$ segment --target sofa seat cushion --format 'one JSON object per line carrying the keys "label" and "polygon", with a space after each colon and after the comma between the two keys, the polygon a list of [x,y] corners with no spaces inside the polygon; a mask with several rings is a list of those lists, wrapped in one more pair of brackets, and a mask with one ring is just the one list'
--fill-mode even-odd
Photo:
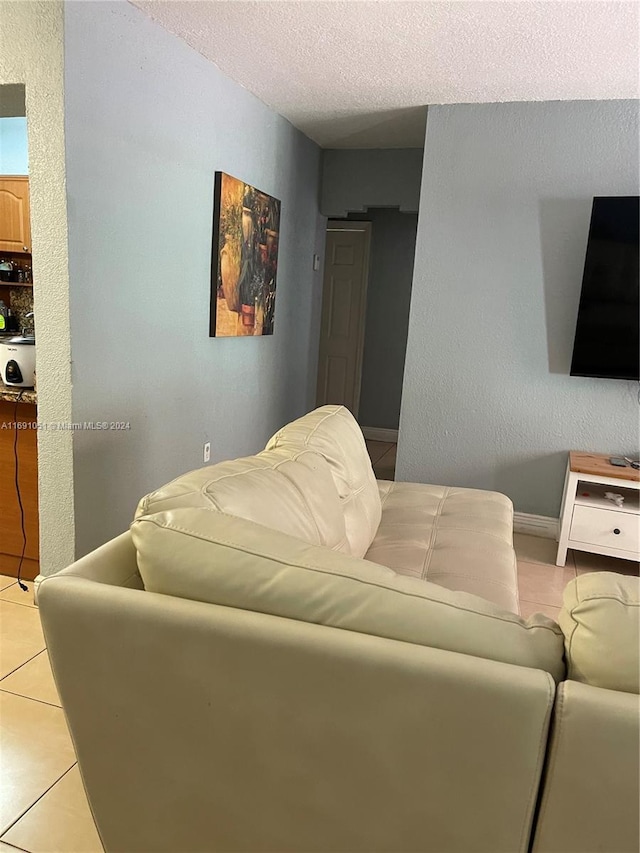
{"label": "sofa seat cushion", "polygon": [[346,535],[342,506],[336,490],[329,465],[321,455],[303,448],[297,451],[282,449],[262,452],[254,456],[227,461],[186,473],[142,499],[137,508],[135,517],[163,510],[184,507],[204,507],[255,522],[310,543],[349,553],[350,547]]}
{"label": "sofa seat cushion", "polygon": [[557,680],[564,676],[562,631],[553,621],[538,613],[526,621],[484,599],[414,578],[396,575],[391,569],[329,549],[310,545],[274,530],[208,509],[189,508],[172,510],[138,518],[131,527],[140,573],[147,591],[264,613],[545,670]]}
{"label": "sofa seat cushion", "polygon": [[340,499],[345,522],[346,533],[352,556],[362,557],[367,550],[378,528],[381,515],[381,502],[370,459],[360,427],[351,413],[343,406],[328,405],[321,407],[283,427],[268,441],[267,450],[282,448],[299,451],[307,448],[321,454],[329,464]]}
{"label": "sofa seat cushion", "polygon": [[494,492],[420,484],[379,481],[382,504],[382,516],[378,531],[364,558],[386,566],[400,574],[430,581],[448,589],[478,595],[508,610],[519,613],[516,558],[512,543],[513,511],[511,501],[503,495]]}
{"label": "sofa seat cushion", "polygon": [[565,634],[566,657],[569,678],[597,687],[637,694],[640,693],[640,578],[609,572],[594,572],[580,575],[568,584],[563,594],[563,607],[558,618],[559,623]]}

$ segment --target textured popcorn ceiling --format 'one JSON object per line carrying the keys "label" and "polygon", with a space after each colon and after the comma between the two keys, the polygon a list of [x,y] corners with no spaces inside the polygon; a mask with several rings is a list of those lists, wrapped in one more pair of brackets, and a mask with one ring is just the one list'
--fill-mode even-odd
{"label": "textured popcorn ceiling", "polygon": [[216,64],[220,69],[325,147],[406,147],[423,145],[426,104],[477,102],[635,98],[640,94],[638,65],[640,5],[636,2],[566,2],[562,0],[497,2],[447,2],[388,0],[324,0],[308,0],[244,2],[240,0],[132,0],[136,5]]}

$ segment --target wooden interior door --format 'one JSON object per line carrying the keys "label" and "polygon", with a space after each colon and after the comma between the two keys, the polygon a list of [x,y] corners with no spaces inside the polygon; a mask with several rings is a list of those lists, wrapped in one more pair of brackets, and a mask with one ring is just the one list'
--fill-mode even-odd
{"label": "wooden interior door", "polygon": [[371,224],[367,222],[329,221],[327,232],[317,390],[317,405],[334,404],[345,405],[357,418],[360,394],[365,321]]}
{"label": "wooden interior door", "polygon": [[28,177],[24,176],[0,177],[0,251],[19,253],[31,253],[31,247],[29,184]]}

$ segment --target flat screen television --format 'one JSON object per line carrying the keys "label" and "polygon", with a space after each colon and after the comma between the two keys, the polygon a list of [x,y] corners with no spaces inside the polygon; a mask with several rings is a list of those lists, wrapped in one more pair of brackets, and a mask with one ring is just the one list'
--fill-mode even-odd
{"label": "flat screen television", "polygon": [[579,376],[636,380],[640,379],[640,309],[639,260],[640,198],[636,196],[622,197],[594,197],[570,374]]}

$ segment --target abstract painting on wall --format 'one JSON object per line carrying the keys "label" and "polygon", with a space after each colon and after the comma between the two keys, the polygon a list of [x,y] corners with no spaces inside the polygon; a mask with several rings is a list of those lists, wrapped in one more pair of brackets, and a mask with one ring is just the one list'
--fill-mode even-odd
{"label": "abstract painting on wall", "polygon": [[250,185],[223,172],[215,172],[211,289],[210,336],[273,335],[281,202]]}

